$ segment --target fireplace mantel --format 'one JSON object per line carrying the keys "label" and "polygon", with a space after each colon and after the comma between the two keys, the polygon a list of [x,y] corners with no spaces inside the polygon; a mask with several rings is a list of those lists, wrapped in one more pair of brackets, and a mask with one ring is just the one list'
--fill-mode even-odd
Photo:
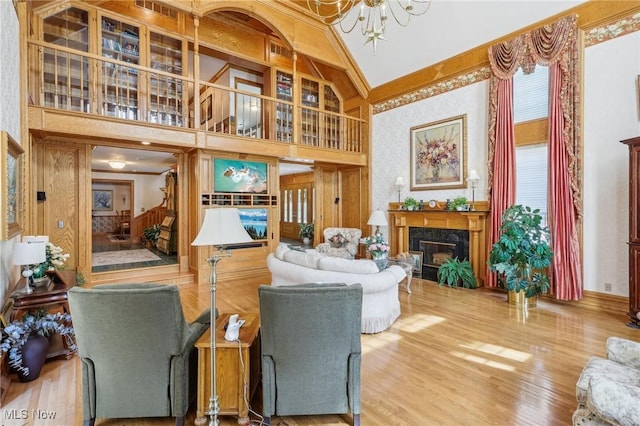
{"label": "fireplace mantel", "polygon": [[484,286],[486,270],[486,219],[488,215],[487,203],[480,202],[475,205],[477,210],[461,212],[457,211],[448,211],[437,208],[417,211],[400,210],[398,203],[389,203],[389,228],[391,253],[405,252],[409,250],[409,227],[469,230],[469,259],[476,277],[480,286]]}

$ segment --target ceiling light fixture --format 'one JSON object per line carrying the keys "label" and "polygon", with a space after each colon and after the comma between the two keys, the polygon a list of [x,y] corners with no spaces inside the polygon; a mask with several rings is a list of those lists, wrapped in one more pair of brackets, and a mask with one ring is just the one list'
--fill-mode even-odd
{"label": "ceiling light fixture", "polygon": [[[338,0],[307,0],[307,4],[311,12],[322,18],[325,22],[339,27],[345,33],[350,33],[360,23],[361,34],[366,38],[365,44],[371,42],[375,55],[378,40],[385,40],[384,36],[388,14],[392,16],[396,23],[405,28],[409,23],[411,16],[417,16],[425,14],[431,5],[431,0],[348,0],[344,1]],[[359,13],[351,13],[351,9],[359,9]],[[360,2],[360,8],[354,7]]]}
{"label": "ceiling light fixture", "polygon": [[111,168],[116,169],[123,169],[126,165],[127,163],[123,161],[119,161],[115,160],[116,161],[109,161],[108,163]]}

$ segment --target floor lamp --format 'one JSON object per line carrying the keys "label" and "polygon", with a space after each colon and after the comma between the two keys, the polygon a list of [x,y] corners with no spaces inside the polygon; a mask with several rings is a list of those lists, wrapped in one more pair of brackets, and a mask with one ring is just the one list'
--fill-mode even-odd
{"label": "floor lamp", "polygon": [[234,208],[212,208],[206,210],[202,225],[198,234],[192,243],[193,246],[214,246],[216,249],[211,257],[207,258],[210,268],[210,352],[211,374],[210,381],[211,385],[208,411],[206,413],[209,417],[209,426],[219,426],[218,415],[220,410],[216,386],[216,283],[217,279],[216,272],[216,265],[223,258],[231,256],[231,252],[224,247],[230,244],[245,243],[253,241],[242,225],[238,209]]}

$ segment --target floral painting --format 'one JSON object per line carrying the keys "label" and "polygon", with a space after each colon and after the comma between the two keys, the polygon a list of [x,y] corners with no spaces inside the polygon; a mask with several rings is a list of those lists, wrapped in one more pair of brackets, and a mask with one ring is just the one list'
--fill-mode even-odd
{"label": "floral painting", "polygon": [[466,115],[459,116],[415,127],[410,128],[411,158],[411,190],[466,188]]}

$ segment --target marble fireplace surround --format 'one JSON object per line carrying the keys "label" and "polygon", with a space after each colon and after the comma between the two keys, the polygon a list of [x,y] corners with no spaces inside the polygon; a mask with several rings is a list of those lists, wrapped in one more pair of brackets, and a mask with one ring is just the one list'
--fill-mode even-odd
{"label": "marble fireplace surround", "polygon": [[487,247],[486,240],[486,223],[488,215],[488,202],[475,202],[476,210],[467,212],[447,211],[443,209],[444,202],[438,202],[436,207],[432,209],[427,207],[420,211],[414,211],[400,210],[400,203],[390,203],[388,212],[389,216],[389,233],[391,249],[391,253],[405,252],[410,250],[409,245],[409,228],[413,227],[420,228],[453,229],[469,231],[469,259],[476,277],[480,286],[484,285],[486,273]]}

